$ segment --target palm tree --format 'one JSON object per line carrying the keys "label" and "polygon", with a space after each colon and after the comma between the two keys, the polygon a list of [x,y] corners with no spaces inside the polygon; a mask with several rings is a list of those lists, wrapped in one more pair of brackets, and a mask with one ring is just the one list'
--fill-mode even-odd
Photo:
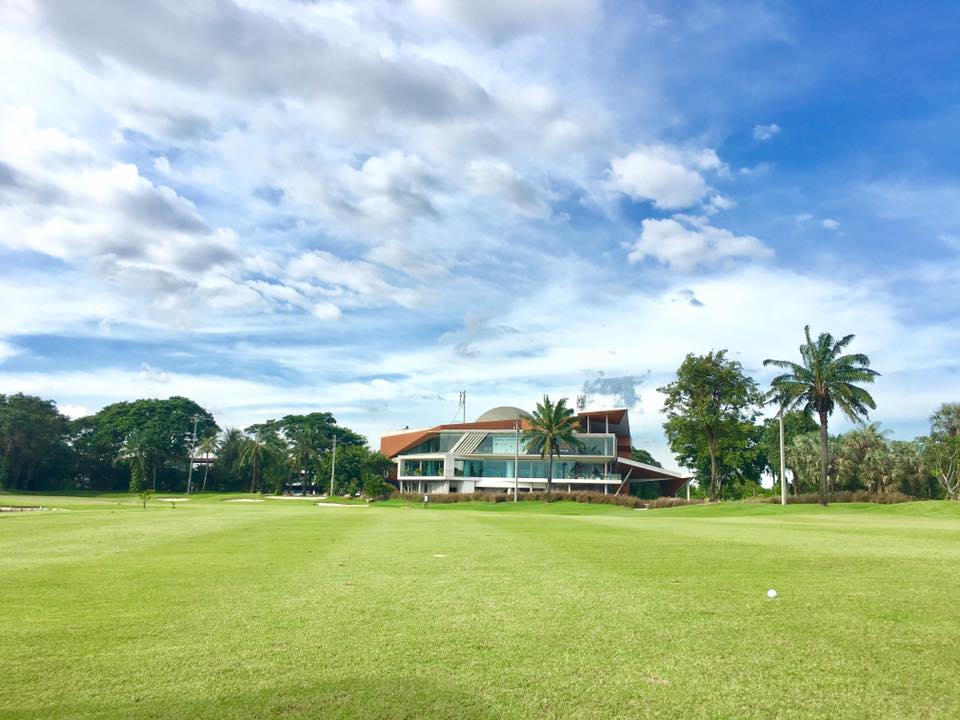
{"label": "palm tree", "polygon": [[307,486],[311,465],[315,465],[319,458],[318,443],[313,434],[302,428],[291,433],[288,446],[288,463],[295,477],[302,481],[302,488],[304,495],[308,494]]}
{"label": "palm tree", "polygon": [[258,470],[269,450],[266,436],[262,430],[257,430],[254,436],[246,438],[243,447],[241,451],[240,460],[241,465],[250,465],[252,469],[252,474],[250,490],[251,493],[255,492],[257,484]]}
{"label": "palm tree", "polygon": [[772,379],[771,385],[786,402],[785,408],[800,408],[805,412],[815,412],[819,418],[820,446],[820,480],[818,488],[818,498],[821,505],[826,505],[828,454],[828,418],[837,406],[852,421],[860,423],[868,417],[868,409],[875,409],[876,405],[869,393],[856,383],[872,383],[879,373],[869,367],[869,358],[864,354],[841,354],[856,336],[849,334],[836,341],[830,333],[822,333],[813,342],[809,325],[804,328],[806,342],[800,346],[802,364],[781,360],[764,359],[764,365],[777,367],[788,371]]}
{"label": "palm tree", "polygon": [[147,470],[151,449],[149,438],[142,430],[134,430],[126,436],[117,460],[130,464],[131,474],[130,491],[139,492],[143,490],[146,484]]}
{"label": "palm tree", "polygon": [[551,498],[552,488],[553,456],[560,456],[562,445],[574,448],[581,446],[575,435],[579,422],[572,409],[566,406],[566,398],[562,398],[554,404],[550,400],[548,396],[544,395],[543,403],[538,403],[535,411],[529,422],[531,427],[524,431],[523,438],[524,446],[528,452],[537,452],[542,459],[547,458],[547,498]]}
{"label": "palm tree", "polygon": [[205,492],[210,464],[210,456],[218,451],[219,445],[219,438],[215,435],[209,435],[201,440],[196,449],[203,455],[206,460],[201,492]]}

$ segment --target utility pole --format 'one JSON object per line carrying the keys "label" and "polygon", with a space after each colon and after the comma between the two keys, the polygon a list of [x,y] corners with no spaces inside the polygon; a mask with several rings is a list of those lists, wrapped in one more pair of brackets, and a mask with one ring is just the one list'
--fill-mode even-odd
{"label": "utility pole", "polygon": [[516,445],[515,449],[514,478],[515,482],[514,491],[514,503],[518,502],[518,488],[519,466],[520,425],[520,421],[519,418],[515,420],[515,431]]}
{"label": "utility pole", "polygon": [[199,417],[196,413],[193,417],[193,428],[191,446],[188,470],[188,477],[186,495],[191,494],[192,484],[192,474],[194,457],[195,455],[197,427]]}
{"label": "utility pole", "polygon": [[333,437],[332,458],[331,472],[330,487],[330,496],[333,497],[334,493],[335,470],[336,462],[336,436],[335,433]]}
{"label": "utility pole", "polygon": [[779,439],[780,461],[781,495],[781,506],[787,506],[787,494],[785,474],[785,450],[784,427],[784,407],[781,405],[779,416]]}

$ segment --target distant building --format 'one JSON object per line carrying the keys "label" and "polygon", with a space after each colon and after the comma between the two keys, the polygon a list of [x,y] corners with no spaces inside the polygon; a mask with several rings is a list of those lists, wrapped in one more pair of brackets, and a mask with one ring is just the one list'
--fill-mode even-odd
{"label": "distant building", "polygon": [[[381,438],[380,451],[397,462],[392,479],[402,491],[422,493],[474,492],[507,492],[513,490],[516,476],[519,492],[541,491],[546,489],[547,460],[525,451],[521,433],[530,427],[529,413],[514,407],[502,406],[486,411],[474,423],[456,423],[386,434]],[[627,409],[611,409],[578,412],[579,429],[576,435],[583,447],[577,450],[565,448],[559,457],[553,457],[553,489],[560,491],[584,490],[627,494],[632,483],[651,483],[650,495],[672,495],[690,479],[685,475],[631,460],[632,445]]]}

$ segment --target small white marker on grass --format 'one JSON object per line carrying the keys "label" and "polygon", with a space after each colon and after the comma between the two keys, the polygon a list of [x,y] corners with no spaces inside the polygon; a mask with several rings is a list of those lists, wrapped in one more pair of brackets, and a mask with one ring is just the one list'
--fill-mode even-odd
{"label": "small white marker on grass", "polygon": [[778,592],[774,589],[769,589],[767,592],[767,597],[771,599],[774,599],[778,597]]}

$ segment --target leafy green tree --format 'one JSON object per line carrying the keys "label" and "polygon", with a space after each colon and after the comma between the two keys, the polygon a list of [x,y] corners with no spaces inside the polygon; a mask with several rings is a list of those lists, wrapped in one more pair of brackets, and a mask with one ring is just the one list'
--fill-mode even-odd
{"label": "leafy green tree", "polygon": [[722,489],[722,466],[733,470],[747,454],[755,454],[754,421],[758,413],[761,397],[754,381],[744,373],[740,363],[726,358],[726,349],[700,356],[688,354],[678,370],[676,380],[658,390],[666,396],[664,406],[668,416],[664,427],[671,449],[683,465],[709,471],[711,499],[719,499]]}
{"label": "leafy green tree", "polygon": [[67,444],[68,419],[58,411],[54,401],[18,393],[10,396],[0,394],[0,477],[11,489],[32,490],[61,487],[69,477],[72,460],[70,448]]}
{"label": "leafy green tree", "polygon": [[945,403],[931,416],[931,434],[924,442],[924,457],[928,466],[933,473],[948,499],[955,500],[960,499],[960,403]]}
{"label": "leafy green tree", "polygon": [[[749,421],[743,421],[737,429],[732,431],[729,436],[732,442],[725,442],[719,446],[716,461],[717,474],[721,480],[718,490],[718,499],[736,499],[758,495],[762,489],[761,481],[763,473],[768,464],[762,441],[763,435],[763,427]],[[699,458],[692,458],[692,466],[697,477],[709,477],[711,472],[709,452],[699,454]]]}
{"label": "leafy green tree", "polygon": [[577,448],[581,444],[574,434],[580,425],[573,409],[566,406],[567,398],[562,398],[555,403],[551,402],[548,396],[544,395],[543,402],[537,404],[536,409],[529,421],[531,427],[523,432],[523,444],[528,452],[537,452],[542,459],[547,459],[547,498],[551,498],[552,492],[553,460],[554,456],[560,457],[562,447]]}
{"label": "leafy green tree", "polygon": [[[334,492],[338,494],[348,493],[353,494],[364,491],[367,477],[372,474],[384,479],[394,463],[379,452],[372,452],[365,446],[348,445],[341,448],[338,441]],[[317,483],[323,488],[330,478],[332,454],[326,453],[322,459]]]}
{"label": "leafy green tree", "polygon": [[649,465],[662,468],[662,464],[653,457],[647,450],[634,447],[631,450],[631,458],[635,461]]}
{"label": "leafy green tree", "polygon": [[800,346],[801,364],[783,360],[766,359],[763,365],[777,367],[788,371],[771,380],[771,387],[785,400],[785,409],[802,408],[805,412],[818,414],[820,429],[820,481],[818,487],[819,503],[826,505],[829,458],[828,419],[837,406],[853,422],[861,422],[868,417],[868,409],[875,409],[876,405],[872,396],[857,383],[872,383],[879,374],[869,367],[869,358],[863,353],[843,354],[855,336],[851,333],[836,341],[830,333],[821,333],[815,342],[811,337],[809,325],[805,327],[805,342]]}
{"label": "leafy green tree", "polygon": [[193,428],[193,417],[198,416],[197,431],[200,438],[218,430],[211,414],[196,403],[184,397],[175,396],[165,399],[141,399],[131,402],[120,402],[105,407],[94,415],[71,423],[71,442],[77,456],[76,471],[82,485],[99,488],[105,484],[117,489],[129,483],[129,475],[117,477],[115,460],[119,455],[128,435],[135,431],[142,432],[144,444],[149,448],[147,465],[154,491],[165,470],[170,469],[170,476],[165,484],[172,489],[186,483],[186,472]]}

